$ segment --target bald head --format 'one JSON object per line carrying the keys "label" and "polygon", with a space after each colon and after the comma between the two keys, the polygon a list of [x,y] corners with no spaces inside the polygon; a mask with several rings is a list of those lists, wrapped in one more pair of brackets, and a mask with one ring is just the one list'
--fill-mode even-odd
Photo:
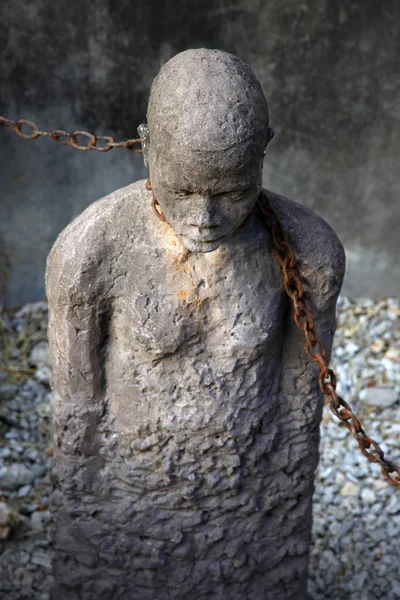
{"label": "bald head", "polygon": [[234,233],[251,212],[261,190],[263,156],[269,137],[267,105],[260,85],[250,68],[239,59],[227,53],[215,50],[198,49],[187,51],[177,55],[163,66],[152,87],[148,110],[149,148],[149,171],[153,192],[169,225],[174,229],[188,249],[195,252],[212,252]]}
{"label": "bald head", "polygon": [[247,142],[263,151],[268,141],[268,108],[260,85],[250,67],[233,55],[218,50],[196,49],[183,52],[175,56],[164,65],[155,79],[152,86],[147,115],[150,137],[150,144],[167,139],[174,140],[192,150],[218,151],[227,149]]}

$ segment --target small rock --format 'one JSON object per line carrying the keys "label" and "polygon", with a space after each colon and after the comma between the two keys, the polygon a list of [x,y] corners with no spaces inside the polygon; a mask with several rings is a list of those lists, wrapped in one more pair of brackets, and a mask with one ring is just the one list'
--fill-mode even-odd
{"label": "small rock", "polygon": [[387,427],[386,425],[386,430],[391,433],[389,434],[395,438],[400,437],[400,423],[388,423]]}
{"label": "small rock", "polygon": [[4,539],[7,538],[13,528],[15,528],[20,523],[21,519],[20,515],[5,502],[0,500],[0,539]]}
{"label": "small rock", "polygon": [[10,445],[14,452],[18,453],[22,453],[24,451],[24,447],[14,439],[11,438]]}
{"label": "small rock", "polygon": [[335,348],[334,353],[335,357],[338,358],[342,358],[345,354],[345,350],[343,347],[339,346]]}
{"label": "small rock", "polygon": [[346,476],[346,477],[349,481],[353,483],[358,487],[360,482],[358,477],[357,476],[353,471],[348,468],[347,467]]}
{"label": "small rock", "polygon": [[51,413],[51,406],[49,403],[45,402],[40,402],[37,406],[36,410],[37,410],[38,415],[41,417],[49,417]]}
{"label": "small rock", "polygon": [[22,550],[19,554],[18,557],[18,561],[23,565],[24,565],[28,563],[30,557],[28,553]]}
{"label": "small rock", "polygon": [[383,529],[378,529],[374,528],[376,529],[372,529],[370,533],[370,537],[377,543],[379,543],[385,541],[387,537],[387,532]]}
{"label": "small rock", "polygon": [[14,463],[0,468],[0,488],[8,490],[13,490],[25,485],[31,484],[35,478],[36,472],[32,469],[28,469],[24,464],[18,463]]}
{"label": "small rock", "polygon": [[15,430],[10,430],[12,431],[7,431],[4,435],[5,438],[9,440],[16,440],[20,438],[20,434],[19,432]]}
{"label": "small rock", "polygon": [[18,390],[18,386],[13,384],[1,384],[0,387],[0,401],[9,401],[13,399],[16,394]]}
{"label": "small rock", "polygon": [[361,498],[368,504],[374,504],[376,501],[376,496],[373,490],[369,488],[363,488],[361,492]]}
{"label": "small rock", "polygon": [[32,489],[32,486],[30,485],[25,485],[19,489],[17,496],[20,498],[26,497],[27,496],[31,493]]}
{"label": "small rock", "polygon": [[47,553],[42,550],[37,550],[39,551],[34,552],[31,558],[31,563],[34,565],[40,566],[50,570],[51,568],[51,562],[49,554]]}
{"label": "small rock", "polygon": [[361,376],[365,379],[374,379],[374,377],[376,373],[376,369],[368,368],[362,369]]}
{"label": "small rock", "polygon": [[30,461],[34,462],[38,460],[40,456],[40,455],[37,449],[32,449],[28,448],[24,453],[24,458],[29,460]]}
{"label": "small rock", "polygon": [[354,356],[359,350],[360,349],[359,346],[352,342],[348,342],[345,346],[345,349],[348,355],[350,356]]}
{"label": "small rock", "polygon": [[399,376],[400,366],[399,364],[385,357],[381,359],[381,366],[385,369],[387,381],[396,383],[395,382],[399,380]]}
{"label": "small rock", "polygon": [[51,371],[50,367],[46,366],[42,366],[36,370],[36,377],[39,381],[43,383],[50,384],[51,382],[52,371]]}
{"label": "small rock", "polygon": [[389,503],[386,508],[387,513],[391,515],[394,515],[400,512],[400,499],[397,495],[393,495],[390,500]]}
{"label": "small rock", "polygon": [[384,356],[385,358],[394,362],[400,362],[400,351],[399,349],[395,347],[392,347],[388,349]]}
{"label": "small rock", "polygon": [[368,576],[367,572],[364,571],[364,572],[357,574],[355,579],[356,583],[356,589],[362,589],[365,583],[368,578]]}
{"label": "small rock", "polygon": [[378,353],[382,352],[386,345],[386,344],[385,340],[381,338],[378,338],[374,340],[375,341],[371,344],[371,348],[372,352],[377,353]]}
{"label": "small rock", "polygon": [[345,477],[343,473],[339,472],[337,472],[335,478],[335,484],[340,487],[340,486],[344,484],[345,480]]}
{"label": "small rock", "polygon": [[360,391],[359,397],[365,404],[374,406],[378,406],[382,408],[386,408],[391,406],[397,402],[398,398],[398,392],[395,388],[380,386],[375,387],[371,387],[365,388]]}
{"label": "small rock", "polygon": [[358,496],[359,491],[359,487],[351,481],[347,481],[341,489],[340,491],[340,495],[346,497],[350,496],[353,497]]}
{"label": "small rock", "polygon": [[388,484],[386,480],[382,479],[375,479],[373,482],[373,486],[375,490],[379,491],[383,490],[387,490],[388,486]]}
{"label": "small rock", "polygon": [[49,510],[46,510],[42,511],[36,511],[32,513],[31,518],[31,524],[33,529],[40,529],[42,528],[50,522],[51,518],[51,514]]}
{"label": "small rock", "polygon": [[46,367],[50,367],[50,356],[49,345],[47,341],[41,341],[33,347],[30,356],[30,364],[39,368]]}

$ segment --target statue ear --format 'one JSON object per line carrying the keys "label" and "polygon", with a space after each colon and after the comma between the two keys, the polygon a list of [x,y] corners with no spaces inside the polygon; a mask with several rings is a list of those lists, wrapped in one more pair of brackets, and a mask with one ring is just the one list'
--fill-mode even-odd
{"label": "statue ear", "polygon": [[266,145],[264,151],[264,157],[266,153],[266,149],[269,143],[273,138],[275,135],[275,133],[273,129],[269,127],[268,129],[267,136],[267,140]]}
{"label": "statue ear", "polygon": [[143,160],[145,167],[148,167],[148,154],[150,138],[149,137],[149,130],[147,124],[140,124],[137,129],[141,142],[142,148],[142,152]]}

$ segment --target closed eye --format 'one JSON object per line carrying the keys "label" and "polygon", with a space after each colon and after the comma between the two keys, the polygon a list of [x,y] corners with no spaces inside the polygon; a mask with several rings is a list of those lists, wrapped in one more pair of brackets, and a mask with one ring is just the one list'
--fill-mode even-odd
{"label": "closed eye", "polygon": [[250,188],[246,188],[248,189],[240,190],[234,190],[220,193],[218,196],[223,197],[223,196],[228,197],[233,200],[237,200],[240,199],[247,194],[250,190]]}
{"label": "closed eye", "polygon": [[186,190],[179,190],[169,189],[170,194],[177,198],[186,198],[192,193]]}
{"label": "closed eye", "polygon": [[[228,197],[233,200],[239,199],[251,191],[251,187],[243,190],[238,190],[224,191],[213,195],[212,197],[216,199],[221,198]],[[170,193],[175,197],[184,199],[192,195],[193,192],[186,190],[175,190],[169,189]]]}

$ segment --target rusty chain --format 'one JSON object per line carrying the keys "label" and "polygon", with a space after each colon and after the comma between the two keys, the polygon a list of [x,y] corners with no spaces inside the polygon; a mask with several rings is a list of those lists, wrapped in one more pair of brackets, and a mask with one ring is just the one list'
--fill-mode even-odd
{"label": "rusty chain", "polygon": [[[136,144],[141,144],[140,138],[136,139],[131,139],[121,142],[115,142],[114,138],[110,136],[97,136],[85,131],[81,131],[67,132],[63,130],[55,130],[51,132],[45,132],[40,130],[36,123],[25,119],[14,121],[4,117],[0,116],[0,125],[15,132],[20,137],[24,139],[35,139],[39,137],[47,137],[61,144],[73,147],[78,150],[94,150],[100,152],[107,152],[115,148],[126,148],[134,152],[142,152],[142,147],[134,148]],[[78,137],[88,140],[86,144],[78,142]],[[23,127],[32,128],[27,132],[23,132]]]}
{"label": "rusty chain", "polygon": [[364,430],[360,421],[347,402],[336,393],[336,376],[334,371],[328,367],[326,360],[326,350],[323,344],[316,335],[314,318],[306,306],[304,298],[304,291],[296,265],[296,257],[281,223],[275,212],[272,208],[266,193],[262,192],[259,199],[259,204],[273,239],[275,256],[282,270],[285,291],[293,303],[295,324],[304,334],[306,340],[305,349],[308,356],[320,367],[319,384],[321,392],[326,396],[330,410],[342,422],[355,438],[363,455],[371,462],[380,464],[383,477],[394,487],[400,487],[400,467],[385,458],[384,453],[377,442],[368,436]]}

